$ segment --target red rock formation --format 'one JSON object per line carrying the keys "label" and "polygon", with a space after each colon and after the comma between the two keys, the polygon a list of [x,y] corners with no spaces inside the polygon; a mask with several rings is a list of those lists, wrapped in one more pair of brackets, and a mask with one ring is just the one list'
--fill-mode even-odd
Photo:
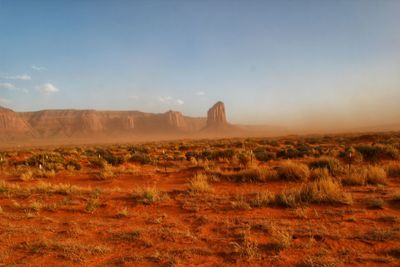
{"label": "red rock formation", "polygon": [[181,112],[171,111],[159,114],[147,113],[136,111],[107,111],[85,110],[45,110],[33,112],[22,112],[18,113],[8,109],[0,108],[0,138],[3,140],[11,139],[16,140],[17,133],[21,140],[27,140],[24,136],[45,142],[51,140],[64,140],[72,143],[75,138],[86,139],[95,141],[104,139],[111,140],[118,140],[121,138],[128,138],[156,136],[160,137],[164,136],[173,137],[193,135],[219,135],[232,134],[234,127],[226,121],[225,108],[223,102],[218,102],[213,107],[208,110],[207,118],[201,117],[198,118],[183,116]]}
{"label": "red rock formation", "polygon": [[219,128],[227,125],[228,124],[226,118],[225,107],[223,102],[219,101],[213,107],[208,110],[207,117],[207,128]]}
{"label": "red rock formation", "polygon": [[32,130],[31,129],[28,123],[17,113],[9,109],[4,108],[0,106],[0,133],[3,134],[19,134],[28,133]]}
{"label": "red rock formation", "polygon": [[171,111],[169,111],[165,113],[166,117],[166,122],[168,125],[169,126],[175,129],[186,131],[188,130],[188,127],[182,113],[175,111],[169,110]]}

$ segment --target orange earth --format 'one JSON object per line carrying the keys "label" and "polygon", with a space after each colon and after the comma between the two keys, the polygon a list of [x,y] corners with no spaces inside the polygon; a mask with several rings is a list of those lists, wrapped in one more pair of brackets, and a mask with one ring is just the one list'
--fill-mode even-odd
{"label": "orange earth", "polygon": [[400,266],[400,133],[377,134],[330,136],[203,140],[187,140],[134,144],[7,149],[0,152],[0,266],[272,266]]}

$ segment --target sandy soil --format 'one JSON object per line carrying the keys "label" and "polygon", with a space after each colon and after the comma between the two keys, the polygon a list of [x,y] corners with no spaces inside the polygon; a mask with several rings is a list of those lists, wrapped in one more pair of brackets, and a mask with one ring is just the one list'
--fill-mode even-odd
{"label": "sandy soil", "polygon": [[[285,207],[272,203],[260,207],[251,204],[257,193],[268,192],[276,195],[285,190],[299,187],[308,181],[287,181],[279,179],[239,182],[224,178],[237,171],[228,168],[236,165],[237,169],[276,167],[285,159],[278,158],[265,162],[252,159],[252,166],[242,166],[233,159],[229,160],[190,161],[174,157],[184,156],[186,151],[219,150],[211,145],[222,142],[225,148],[232,148],[236,151],[243,150],[235,141],[218,140],[214,141],[195,141],[193,147],[179,149],[180,143],[153,143],[149,145],[149,155],[159,161],[146,164],[126,161],[120,165],[108,168],[112,175],[98,176],[105,171],[90,164],[89,159],[96,156],[85,155],[84,150],[72,147],[62,149],[63,160],[74,159],[83,167],[79,170],[61,168],[46,178],[34,176],[38,166],[21,167],[21,162],[41,153],[57,153],[52,149],[28,149],[16,152],[9,150],[3,155],[7,161],[1,166],[0,191],[0,266],[237,266],[400,266],[400,202],[392,197],[400,194],[400,178],[388,176],[386,185],[342,186],[342,191],[352,196],[352,204],[328,203],[300,203],[294,207]],[[209,189],[200,192],[192,191],[190,184],[196,173],[207,173]],[[113,153],[126,158],[129,152],[125,146],[107,146]],[[306,164],[315,157],[304,156],[291,161]],[[323,143],[325,147],[341,149],[335,140]],[[261,139],[239,141],[263,146]],[[21,178],[21,173],[32,170],[33,174],[29,179]],[[278,140],[279,146],[272,149],[283,149],[286,145],[284,140]],[[376,164],[382,165],[399,161],[385,159]],[[353,139],[348,139],[345,144],[358,143]],[[151,196],[140,194],[140,190],[150,192]],[[364,160],[358,164],[362,166],[371,165]],[[213,173],[227,174],[217,178]]]}

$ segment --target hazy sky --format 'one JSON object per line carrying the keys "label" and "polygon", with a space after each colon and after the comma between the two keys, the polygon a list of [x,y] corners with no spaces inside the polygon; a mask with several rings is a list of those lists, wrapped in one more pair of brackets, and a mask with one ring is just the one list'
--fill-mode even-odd
{"label": "hazy sky", "polygon": [[328,127],[339,125],[371,125],[400,122],[400,0],[319,1],[222,1],[191,0],[171,1],[106,1],[0,0],[0,105],[19,111],[58,108],[126,109],[153,112],[162,112],[171,109],[195,116],[205,116],[207,109],[219,99],[225,102],[229,120],[238,123],[262,123]]}

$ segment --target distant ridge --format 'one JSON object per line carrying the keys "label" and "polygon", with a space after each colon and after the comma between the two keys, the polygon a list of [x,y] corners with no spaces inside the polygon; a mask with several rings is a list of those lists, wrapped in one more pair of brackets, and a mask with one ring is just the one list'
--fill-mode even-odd
{"label": "distant ridge", "polygon": [[164,113],[146,113],[138,111],[107,111],[87,110],[65,109],[43,110],[31,112],[16,112],[10,109],[0,107],[0,140],[5,141],[31,140],[36,141],[50,141],[63,140],[67,142],[73,142],[74,139],[118,141],[121,137],[125,140],[145,139],[147,137],[190,137],[194,135],[206,137],[227,135],[231,136],[234,134],[233,130],[241,131],[227,122],[224,103],[220,101],[208,110],[207,117],[193,117],[185,116],[180,112],[171,110]]}

